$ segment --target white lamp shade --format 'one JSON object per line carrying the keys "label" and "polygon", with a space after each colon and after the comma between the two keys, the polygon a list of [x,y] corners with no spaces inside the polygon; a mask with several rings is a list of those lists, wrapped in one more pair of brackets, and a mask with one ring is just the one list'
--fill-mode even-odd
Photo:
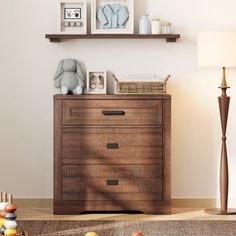
{"label": "white lamp shade", "polygon": [[231,31],[211,32],[207,31],[209,32],[203,32],[199,33],[198,40],[198,62],[199,66],[208,67],[236,67],[236,31]]}

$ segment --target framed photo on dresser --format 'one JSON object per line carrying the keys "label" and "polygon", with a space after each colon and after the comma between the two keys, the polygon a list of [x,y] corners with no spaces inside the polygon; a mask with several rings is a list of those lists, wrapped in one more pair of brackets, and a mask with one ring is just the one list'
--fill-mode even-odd
{"label": "framed photo on dresser", "polygon": [[91,33],[94,34],[134,34],[134,0],[91,0]]}
{"label": "framed photo on dresser", "polygon": [[88,70],[87,73],[87,80],[86,93],[89,94],[106,94],[107,92],[107,75],[106,71],[100,70]]}

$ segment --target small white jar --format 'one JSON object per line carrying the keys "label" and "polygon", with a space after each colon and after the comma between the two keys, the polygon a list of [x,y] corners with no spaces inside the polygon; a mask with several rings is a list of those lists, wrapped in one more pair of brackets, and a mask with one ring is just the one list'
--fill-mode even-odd
{"label": "small white jar", "polygon": [[171,23],[170,22],[166,22],[162,24],[162,34],[171,34]]}
{"label": "small white jar", "polygon": [[154,34],[161,34],[161,23],[160,19],[156,18],[153,18],[152,20],[151,29],[151,33]]}

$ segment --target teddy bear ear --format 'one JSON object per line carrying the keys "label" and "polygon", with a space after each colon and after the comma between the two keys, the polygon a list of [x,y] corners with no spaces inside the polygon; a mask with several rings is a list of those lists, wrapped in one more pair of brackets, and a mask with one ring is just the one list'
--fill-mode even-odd
{"label": "teddy bear ear", "polygon": [[62,60],[64,59],[60,60],[57,70],[55,74],[54,79],[55,80],[64,72],[63,69],[63,64],[64,60]]}
{"label": "teddy bear ear", "polygon": [[83,76],[79,61],[77,59],[75,60],[76,64],[76,71],[79,76],[82,80],[84,80],[84,76]]}

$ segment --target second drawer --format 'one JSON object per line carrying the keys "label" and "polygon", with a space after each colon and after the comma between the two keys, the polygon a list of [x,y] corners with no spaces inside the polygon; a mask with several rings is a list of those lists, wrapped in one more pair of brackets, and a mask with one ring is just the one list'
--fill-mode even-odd
{"label": "second drawer", "polygon": [[62,144],[63,158],[63,164],[162,164],[162,128],[104,128],[87,128],[63,128]]}

